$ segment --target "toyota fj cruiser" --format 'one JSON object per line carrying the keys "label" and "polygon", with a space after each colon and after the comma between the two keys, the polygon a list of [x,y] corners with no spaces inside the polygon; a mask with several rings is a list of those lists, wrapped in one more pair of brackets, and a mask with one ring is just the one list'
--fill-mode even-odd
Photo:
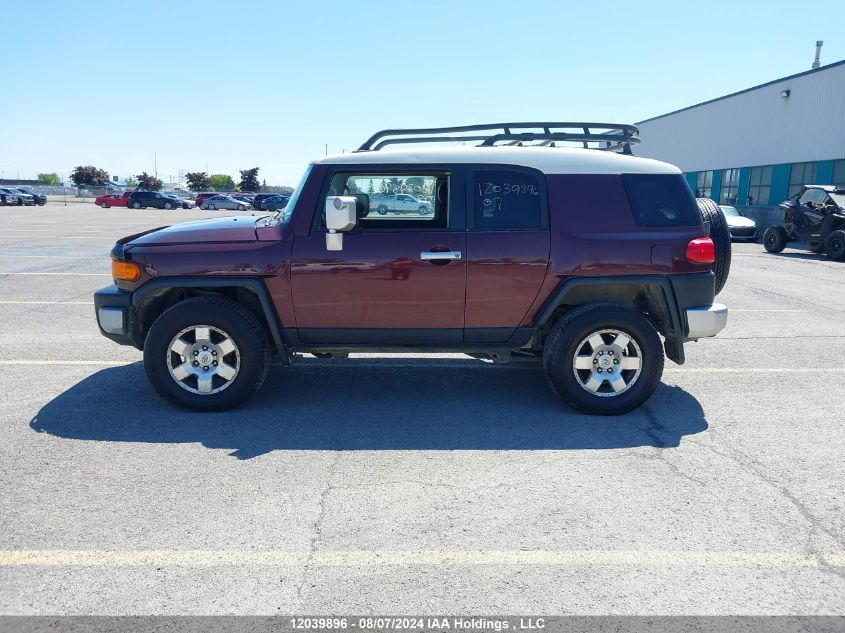
{"label": "toyota fj cruiser", "polygon": [[[726,324],[727,308],[713,300],[726,279],[730,260],[730,236],[715,202],[696,201],[680,171],[671,165],[630,155],[638,134],[634,126],[575,123],[512,124],[384,131],[373,136],[355,152],[321,159],[310,165],[286,208],[274,215],[204,220],[150,230],[120,239],[111,253],[114,284],[95,293],[95,311],[102,335],[143,350],[145,371],[156,392],[177,405],[195,410],[225,410],[251,397],[264,381],[274,353],[287,366],[299,352],[346,357],[352,351],[462,352],[502,363],[517,355],[541,360],[553,389],[571,406],[593,414],[620,414],[640,406],[657,387],[666,357],[683,364],[685,342],[716,335]],[[431,210],[378,213],[379,196],[407,194],[431,201]],[[479,143],[471,147],[418,147],[441,142]],[[411,148],[384,150],[397,143]]]}

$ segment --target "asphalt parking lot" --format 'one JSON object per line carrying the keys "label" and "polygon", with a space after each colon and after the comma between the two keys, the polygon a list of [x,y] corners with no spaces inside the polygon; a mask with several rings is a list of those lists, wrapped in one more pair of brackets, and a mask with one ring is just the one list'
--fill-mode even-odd
{"label": "asphalt parking lot", "polygon": [[214,216],[215,212],[108,209],[50,204],[41,208],[0,208],[0,614],[224,614],[357,613],[716,614],[840,614],[845,612],[845,440],[842,387],[845,376],[845,265],[793,248],[771,256],[758,244],[735,244],[732,275],[720,299],[731,308],[728,328],[716,339],[688,345],[686,366],[667,365],[663,383],[644,408],[620,418],[594,418],[569,411],[549,390],[541,369],[528,365],[494,366],[464,357],[360,357],[344,361],[303,358],[291,369],[275,367],[259,395],[230,414],[195,414],[175,410],[157,398],[144,377],[140,351],[115,345],[98,334],[91,293],[110,282],[108,252],[117,237],[178,220]]}

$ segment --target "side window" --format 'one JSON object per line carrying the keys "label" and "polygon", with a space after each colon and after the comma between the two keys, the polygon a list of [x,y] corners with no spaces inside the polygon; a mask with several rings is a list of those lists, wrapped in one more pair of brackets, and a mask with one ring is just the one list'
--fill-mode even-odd
{"label": "side window", "polygon": [[637,225],[647,227],[674,226],[697,226],[703,221],[689,187],[682,175],[664,174],[624,174],[621,176]]}
{"label": "side window", "polygon": [[536,175],[520,171],[503,169],[479,170],[474,172],[473,183],[473,209],[474,227],[481,230],[490,229],[534,229],[542,227],[542,205],[541,186]]}
{"label": "side window", "polygon": [[372,174],[338,173],[333,177],[327,195],[340,195],[355,196],[359,201],[359,223],[362,229],[373,228],[428,228],[445,227],[447,223],[449,182],[447,174],[380,173]]}

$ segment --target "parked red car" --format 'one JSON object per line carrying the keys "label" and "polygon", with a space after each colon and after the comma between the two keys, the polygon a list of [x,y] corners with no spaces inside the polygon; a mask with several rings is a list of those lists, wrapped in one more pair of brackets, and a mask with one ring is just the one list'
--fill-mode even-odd
{"label": "parked red car", "polygon": [[203,204],[203,200],[208,197],[214,196],[215,195],[219,195],[215,192],[202,192],[197,194],[195,202],[196,206],[198,207]]}
{"label": "parked red car", "polygon": [[131,192],[127,191],[121,194],[109,194],[100,196],[95,199],[95,204],[103,208],[116,207],[127,207],[129,197]]}

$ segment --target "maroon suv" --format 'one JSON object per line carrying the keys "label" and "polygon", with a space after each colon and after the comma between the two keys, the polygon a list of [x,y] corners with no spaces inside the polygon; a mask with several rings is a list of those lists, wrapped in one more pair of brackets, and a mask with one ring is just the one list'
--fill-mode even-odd
{"label": "maroon suv", "polygon": [[[715,335],[726,325],[727,309],[713,300],[729,268],[729,235],[715,203],[697,203],[680,171],[675,166],[629,155],[637,130],[630,126],[610,126],[598,132],[581,124],[548,123],[384,132],[374,136],[357,151],[312,162],[286,208],[273,216],[212,219],[155,229],[121,239],[112,251],[114,285],[95,293],[95,311],[103,335],[143,350],[145,369],[155,391],[177,405],[198,410],[223,410],[243,402],[262,385],[274,354],[289,365],[295,353],[346,355],[353,351],[463,352],[505,363],[515,354],[541,359],[554,390],[571,406],[590,413],[619,414],[643,404],[661,379],[665,355],[679,364],[684,362],[684,342]],[[480,147],[382,149],[393,142],[418,143],[422,140],[481,141]],[[394,202],[410,195],[419,203],[420,211],[393,208]],[[555,147],[573,139],[585,148]]]}

